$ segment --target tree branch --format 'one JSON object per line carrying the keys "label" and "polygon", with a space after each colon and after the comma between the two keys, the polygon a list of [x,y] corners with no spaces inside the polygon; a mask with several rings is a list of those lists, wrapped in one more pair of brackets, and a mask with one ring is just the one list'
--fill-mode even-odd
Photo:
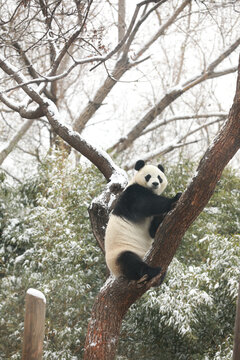
{"label": "tree branch", "polygon": [[108,75],[102,86],[98,90],[91,101],[88,103],[74,123],[74,129],[80,133],[81,133],[87,123],[92,117],[97,110],[102,104],[104,100],[107,96],[118,80],[119,80],[129,67],[129,63],[128,63],[127,59],[121,58],[116,64],[113,71],[111,75],[112,76]]}
{"label": "tree branch", "polygon": [[196,174],[171,215],[167,216],[159,228],[157,233],[156,240],[150,254],[147,259],[153,264],[158,263],[165,269],[171,261],[174,255],[184,233],[200,213],[206,205],[213,193],[216,185],[220,178],[223,170],[231,159],[240,148],[240,65],[239,63],[238,74],[237,87],[233,105],[230,111],[228,120],[222,128],[210,147],[208,148],[199,165]]}
{"label": "tree branch", "polygon": [[121,41],[124,36],[125,32],[126,25],[125,21],[126,13],[126,7],[125,0],[118,0],[118,43]]}
{"label": "tree branch", "polygon": [[[137,62],[137,60],[148,48],[158,37],[164,33],[169,26],[173,24],[174,19],[179,15],[181,7],[180,7],[170,19],[166,24],[164,24],[154,37],[154,39],[149,40],[149,45],[145,45],[143,50],[142,48],[134,58],[134,62],[130,63],[126,55],[122,55],[115,65],[113,71],[109,74],[104,82],[97,91],[93,98],[86,106],[82,111],[75,121],[74,125],[74,129],[80,133],[81,133],[87,123],[102,104],[104,100],[110,92],[115,85],[126,72],[132,67],[136,65],[142,61]],[[136,21],[136,19],[140,9],[140,7],[136,7],[135,11],[125,35],[112,52],[108,54],[105,58],[100,59],[100,63],[97,66],[106,61],[111,53],[111,57],[115,52],[120,50],[130,35]],[[140,24],[136,25],[139,29]]]}
{"label": "tree branch", "polygon": [[[162,1],[158,1],[156,5],[154,5],[147,13],[142,16],[136,24],[131,33],[123,49],[123,56],[126,56],[129,50],[130,46],[138,31],[140,27],[143,23],[153,11],[154,11],[161,5],[165,2],[167,1],[165,0],[160,0]],[[143,2],[139,4],[136,6],[139,7],[147,3]]]}
{"label": "tree branch", "polygon": [[183,116],[175,116],[171,118],[162,120],[154,126],[148,128],[144,131],[142,133],[140,136],[144,135],[155,130],[160,127],[168,124],[175,121],[182,120],[198,119],[205,118],[214,117],[218,117],[222,119],[226,119],[228,115],[227,113],[212,113],[208,114],[201,114],[193,115],[195,114]]}
{"label": "tree branch", "polygon": [[[134,27],[135,23],[141,7],[147,3],[155,2],[157,1],[152,0],[148,1],[141,1],[143,2],[137,4],[133,15],[127,30],[125,34],[121,40],[112,51],[110,51],[107,55],[104,60],[102,60],[95,66],[90,70],[94,70],[94,69],[105,61],[109,59],[114,54],[118,52],[123,46],[126,42],[129,43],[129,39],[128,41],[126,40],[130,38],[133,39],[133,35],[132,35],[134,31],[137,32],[133,29],[139,28],[141,24],[145,19],[141,19],[137,24],[135,28]],[[126,45],[123,50],[123,52],[122,59],[126,59],[127,54],[126,47]],[[163,3],[167,0],[162,0]],[[157,7],[161,4],[157,4],[157,6],[155,5]],[[130,40],[131,44],[132,40]]]}
{"label": "tree branch", "polygon": [[83,23],[79,26],[77,28],[70,38],[68,39],[63,47],[57,56],[52,66],[52,68],[49,74],[49,76],[53,76],[56,75],[57,70],[63,58],[67,53],[69,49],[73,43],[77,38],[82,31],[83,27],[84,28],[90,8],[92,4],[93,0],[90,0],[86,3],[88,3],[86,11],[84,18]]}
{"label": "tree branch", "polygon": [[[154,266],[161,266],[164,273],[172,260],[181,241],[182,237],[188,228],[200,213],[209,200],[220,177],[224,168],[240,147],[240,63],[239,65],[237,87],[233,105],[229,115],[229,119],[203,157],[198,167],[197,172],[191,183],[178,202],[176,208],[167,215],[157,231],[156,239],[146,261]],[[116,352],[122,319],[131,305],[154,283],[155,279],[144,287],[138,290],[134,284],[128,285],[126,280],[122,279],[116,280],[109,280],[101,290],[94,304],[86,338],[85,349],[85,359],[114,359]]]}
{"label": "tree branch", "polygon": [[9,154],[15,147],[16,145],[19,141],[32,125],[33,121],[34,120],[26,120],[20,127],[16,132],[12,138],[10,140],[0,152],[0,166]]}
{"label": "tree branch", "polygon": [[17,83],[22,84],[22,88],[29,97],[38,104],[41,110],[46,117],[56,133],[58,135],[71,146],[77,150],[94,164],[102,173],[109,182],[112,176],[117,173],[125,177],[125,173],[115,165],[115,164],[107,153],[93,146],[87,142],[76,132],[72,131],[69,127],[61,123],[61,118],[58,111],[56,106],[51,100],[45,99],[36,91],[30,86],[26,84],[26,80],[24,76],[13,66],[5,59],[0,58],[0,66],[7,74],[12,76]]}
{"label": "tree branch", "polygon": [[160,36],[164,35],[165,31],[172,25],[177,18],[178,16],[191,1],[192,0],[185,0],[176,10],[173,15],[169,18],[167,22],[160,27],[160,28],[150,40],[139,50],[133,58],[133,60],[136,60],[146,52],[150,47]]}
{"label": "tree branch", "polygon": [[113,175],[117,173],[121,174],[124,178],[125,174],[118,166],[117,167],[110,157],[106,152],[94,146],[89,143],[82,137],[77,132],[73,131],[68,127],[61,122],[61,118],[57,109],[53,102],[49,100],[42,103],[41,106],[43,109],[44,113],[56,134],[58,135],[71,146],[83,155],[89,160],[98,168],[108,181],[110,180]]}
{"label": "tree branch", "polygon": [[[177,148],[187,145],[191,144],[197,141],[193,141],[186,143],[184,143],[187,137],[188,137],[204,128],[209,126],[213,124],[225,120],[222,118],[218,118],[207,123],[203,124],[196,128],[191,131],[190,131],[174,140],[172,142],[162,146],[161,147],[147,153],[143,156],[142,155],[142,160],[146,161],[151,160],[158,156],[161,156],[172,151]],[[136,159],[129,164],[125,167],[125,171],[133,168],[136,161]]]}
{"label": "tree branch", "polygon": [[229,69],[218,72],[213,72],[214,68],[235,50],[240,43],[240,38],[233,44],[214,61],[208,67],[205,71],[191,79],[186,81],[181,85],[169,90],[167,94],[151,109],[147,112],[143,118],[135,125],[125,137],[123,141],[114,145],[110,150],[115,149],[115,152],[121,152],[125,150],[133,141],[137,139],[147,126],[158,116],[163,112],[163,110],[183,94],[190,89],[204,81],[210,79],[225,75],[235,71],[237,67],[233,67]]}

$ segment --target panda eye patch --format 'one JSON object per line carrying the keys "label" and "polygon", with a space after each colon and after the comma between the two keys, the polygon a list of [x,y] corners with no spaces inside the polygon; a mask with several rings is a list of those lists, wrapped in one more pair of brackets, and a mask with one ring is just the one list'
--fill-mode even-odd
{"label": "panda eye patch", "polygon": [[163,181],[161,177],[160,176],[159,174],[158,179],[161,184]]}
{"label": "panda eye patch", "polygon": [[146,175],[145,178],[146,182],[148,182],[150,180],[151,176],[150,174]]}

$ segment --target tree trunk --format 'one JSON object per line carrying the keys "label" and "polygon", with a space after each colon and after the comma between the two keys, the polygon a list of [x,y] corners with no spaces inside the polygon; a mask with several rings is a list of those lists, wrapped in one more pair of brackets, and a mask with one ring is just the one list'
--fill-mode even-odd
{"label": "tree trunk", "polygon": [[126,13],[126,7],[125,0],[118,0],[118,42],[120,42],[124,36],[126,29],[125,19]]}
{"label": "tree trunk", "polygon": [[234,335],[234,341],[233,356],[233,360],[240,360],[240,281],[239,281],[238,300],[237,299],[236,314],[235,322]]}
{"label": "tree trunk", "polygon": [[[201,212],[211,197],[224,168],[240,147],[240,66],[239,64],[236,95],[229,116],[228,120],[212,144],[206,152],[199,165],[197,172],[188,188],[181,198],[176,207],[164,220],[157,232],[155,241],[147,260],[150,264],[161,266],[164,272],[173,258],[184,234],[192,223]],[[140,289],[136,288],[134,284],[128,285],[126,281],[122,279],[113,281],[109,281],[101,290],[94,305],[91,318],[88,329],[85,346],[85,360],[93,359],[110,360],[115,358],[121,324],[123,318],[128,309],[153,283],[153,282]]]}
{"label": "tree trunk", "polygon": [[[116,352],[122,320],[128,308],[128,304],[124,304],[122,300],[127,296],[127,285],[123,286],[117,281],[111,282],[101,290],[92,311],[92,316],[88,326],[88,330],[86,339],[85,354],[84,359],[89,360],[101,359],[108,360],[114,359]],[[115,285],[119,283],[119,285]]]}

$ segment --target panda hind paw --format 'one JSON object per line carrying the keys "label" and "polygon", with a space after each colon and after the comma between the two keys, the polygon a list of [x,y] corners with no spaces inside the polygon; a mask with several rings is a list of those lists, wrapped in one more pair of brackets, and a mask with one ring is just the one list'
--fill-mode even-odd
{"label": "panda hind paw", "polygon": [[149,280],[149,278],[148,274],[144,274],[139,280],[137,280],[136,284],[138,289],[139,288],[140,288],[146,285],[146,284]]}

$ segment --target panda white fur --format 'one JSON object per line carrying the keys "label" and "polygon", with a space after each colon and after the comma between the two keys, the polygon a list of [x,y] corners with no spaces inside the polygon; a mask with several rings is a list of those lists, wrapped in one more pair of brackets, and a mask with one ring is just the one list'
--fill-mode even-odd
{"label": "panda white fur", "polygon": [[146,264],[142,259],[151,246],[158,226],[161,221],[158,216],[171,210],[174,204],[182,194],[178,193],[174,198],[168,198],[161,196],[168,183],[162,166],[145,165],[144,160],[138,160],[135,165],[137,172],[120,196],[117,201],[113,211],[110,216],[106,230],[105,241],[105,253],[107,265],[112,274],[116,277],[123,276],[130,280],[138,280],[145,276],[149,280],[159,274],[161,270],[159,267],[154,268]]}

